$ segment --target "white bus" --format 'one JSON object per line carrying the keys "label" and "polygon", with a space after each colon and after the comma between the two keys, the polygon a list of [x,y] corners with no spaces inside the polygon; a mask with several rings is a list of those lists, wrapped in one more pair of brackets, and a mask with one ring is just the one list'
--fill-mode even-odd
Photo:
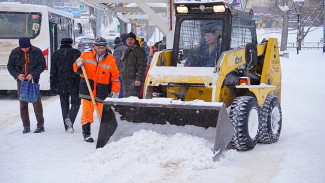
{"label": "white bus", "polygon": [[[39,47],[42,51],[46,61],[46,68],[40,77],[40,90],[50,90],[50,79],[51,54],[59,48],[61,39],[64,37],[69,37],[75,40],[75,33],[82,33],[81,24],[75,25],[72,14],[51,8],[46,6],[27,4],[22,4],[15,2],[2,2],[0,5],[0,91],[3,93],[9,90],[17,90],[17,85],[14,79],[9,73],[7,69],[7,64],[9,56],[12,50],[13,49],[19,46],[18,39],[21,37],[30,37],[32,45]],[[79,28],[76,32],[75,27]]]}

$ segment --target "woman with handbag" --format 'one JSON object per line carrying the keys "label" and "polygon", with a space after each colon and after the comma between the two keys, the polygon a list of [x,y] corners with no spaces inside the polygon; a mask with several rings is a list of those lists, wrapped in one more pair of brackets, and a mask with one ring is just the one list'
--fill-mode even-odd
{"label": "woman with handbag", "polygon": [[[21,37],[19,40],[19,46],[11,51],[8,62],[7,67],[9,72],[17,81],[17,89],[18,97],[20,100],[20,113],[24,128],[22,132],[24,134],[30,132],[30,123],[28,107],[28,102],[22,100],[21,97],[22,97],[20,92],[25,95],[28,89],[24,87],[30,85],[25,82],[24,85],[20,85],[25,81],[36,83],[40,82],[39,81],[40,75],[44,70],[46,66],[46,62],[41,50],[30,43],[30,39],[26,37]],[[35,103],[33,103],[34,110],[37,121],[37,127],[34,133],[40,133],[45,132],[44,126],[43,107],[42,109],[41,97],[39,93],[39,89],[35,90],[31,90],[34,95],[36,94],[37,99]]]}

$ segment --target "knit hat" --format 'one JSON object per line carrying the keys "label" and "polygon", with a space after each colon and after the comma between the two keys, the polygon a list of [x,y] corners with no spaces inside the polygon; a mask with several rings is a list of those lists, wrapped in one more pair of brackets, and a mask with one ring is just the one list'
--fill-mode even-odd
{"label": "knit hat", "polygon": [[73,43],[73,39],[71,38],[62,38],[61,40],[61,44],[64,45],[69,45]]}
{"label": "knit hat", "polygon": [[126,38],[134,38],[132,39],[136,40],[136,35],[132,32],[130,32],[127,36]]}
{"label": "knit hat", "polygon": [[123,41],[122,40],[120,37],[116,37],[114,40],[114,44],[117,44]]}
{"label": "knit hat", "polygon": [[106,38],[105,40],[103,37],[99,37],[95,40],[94,45],[99,46],[106,46],[107,44]]}
{"label": "knit hat", "polygon": [[26,37],[22,37],[20,38],[19,39],[19,46],[22,48],[27,48],[31,46],[30,39],[31,38]]}

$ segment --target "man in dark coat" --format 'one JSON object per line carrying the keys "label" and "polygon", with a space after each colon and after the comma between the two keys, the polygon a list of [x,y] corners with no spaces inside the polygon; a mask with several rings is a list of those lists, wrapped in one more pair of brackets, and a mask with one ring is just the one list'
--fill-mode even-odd
{"label": "man in dark coat", "polygon": [[[18,98],[20,98],[20,93],[21,81],[27,81],[31,82],[38,83],[40,78],[40,74],[45,70],[46,64],[45,59],[41,50],[30,43],[30,39],[26,37],[21,37],[19,40],[19,46],[11,51],[8,62],[7,67],[9,72],[17,81],[17,88]],[[40,133],[44,132],[44,123],[43,110],[41,100],[41,96],[39,93],[38,97],[37,102],[33,104],[34,111],[37,121],[37,127],[34,133]],[[23,123],[24,129],[22,132],[25,134],[30,132],[30,121],[29,116],[28,103],[20,100],[20,115]]]}
{"label": "man in dark coat", "polygon": [[[122,68],[123,66],[123,64],[120,58],[121,58],[122,54],[126,48],[126,47],[123,43],[121,38],[120,37],[116,37],[114,41],[114,45],[115,44],[113,48],[114,48],[113,56],[115,59],[117,63],[118,68],[119,72]],[[120,77],[119,78],[121,85],[121,87],[119,95],[119,98],[122,98],[123,96],[123,83]]]}
{"label": "man in dark coat", "polygon": [[120,36],[120,37],[122,41],[124,46],[127,46],[126,42],[127,36],[129,34],[125,33],[122,33]]}
{"label": "man in dark coat", "polygon": [[114,41],[115,46],[114,44],[113,48],[114,48],[113,56],[116,60],[117,64],[119,70],[121,70],[123,66],[123,64],[120,58],[121,58],[122,54],[126,48],[123,43],[120,37],[116,37]]}
{"label": "man in dark coat", "polygon": [[126,43],[127,43],[127,47],[123,53],[121,57],[122,63],[123,63],[123,67],[120,71],[120,75],[123,83],[123,97],[135,96],[139,96],[139,94],[141,87],[141,83],[147,64],[147,59],[146,54],[143,48],[142,48],[137,44],[136,43],[136,36],[134,33],[130,32],[127,36]]}
{"label": "man in dark coat", "polygon": [[[74,132],[73,126],[80,107],[81,101],[79,97],[79,91],[80,75],[73,71],[73,65],[75,61],[81,54],[79,50],[72,48],[71,44],[74,41],[70,38],[62,38],[60,49],[53,53],[51,58],[52,62],[51,68],[50,81],[51,90],[55,93],[58,93],[60,97],[61,108],[62,112],[63,121],[65,129],[69,134]],[[70,106],[70,97],[71,99],[71,109]]]}

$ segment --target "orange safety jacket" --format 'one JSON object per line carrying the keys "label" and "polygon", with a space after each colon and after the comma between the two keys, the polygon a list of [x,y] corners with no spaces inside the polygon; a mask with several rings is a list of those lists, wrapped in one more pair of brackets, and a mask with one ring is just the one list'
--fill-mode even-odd
{"label": "orange safety jacket", "polygon": [[[116,63],[116,61],[113,56],[106,52],[102,60],[97,62],[96,57],[96,53],[95,49],[83,52],[79,58],[83,58],[83,63],[93,94],[96,102],[102,103],[108,96],[111,92],[115,92],[119,93],[120,89],[119,72]],[[74,72],[81,74],[81,77],[79,89],[79,97],[83,99],[91,100],[91,96],[90,96],[86,81],[83,73],[81,67],[77,66],[76,61],[73,66]]]}

